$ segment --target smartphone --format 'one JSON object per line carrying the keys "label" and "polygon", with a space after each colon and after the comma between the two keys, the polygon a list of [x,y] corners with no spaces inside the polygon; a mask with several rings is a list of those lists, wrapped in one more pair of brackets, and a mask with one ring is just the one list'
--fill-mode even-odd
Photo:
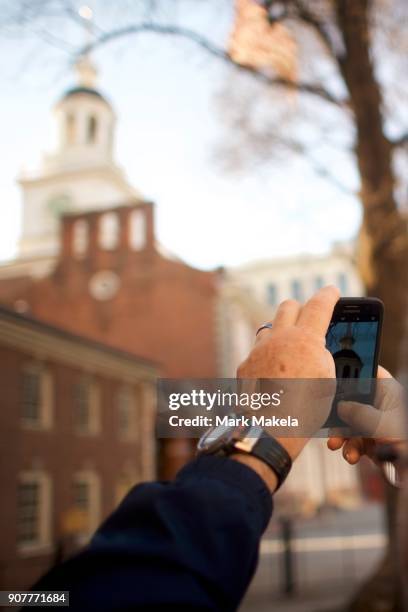
{"label": "smartphone", "polygon": [[326,336],[326,346],[333,356],[335,364],[337,383],[336,393],[330,415],[324,427],[347,427],[346,423],[339,418],[337,412],[337,403],[342,400],[356,401],[369,404],[374,402],[376,386],[375,381],[377,374],[384,307],[383,303],[378,298],[340,298],[336,305]]}

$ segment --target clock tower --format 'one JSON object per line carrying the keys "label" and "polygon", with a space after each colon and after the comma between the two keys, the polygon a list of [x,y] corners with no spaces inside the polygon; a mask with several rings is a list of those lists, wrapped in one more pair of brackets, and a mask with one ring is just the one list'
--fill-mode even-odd
{"label": "clock tower", "polygon": [[55,139],[54,151],[44,155],[39,170],[34,174],[21,176],[19,181],[23,192],[23,226],[18,259],[31,260],[55,257],[60,251],[59,217],[65,212],[78,213],[122,205],[140,200],[140,195],[130,186],[121,168],[116,165],[113,155],[116,117],[111,104],[96,87],[97,72],[89,56],[83,56],[76,62],[77,84],[64,93],[55,106],[53,116]]}

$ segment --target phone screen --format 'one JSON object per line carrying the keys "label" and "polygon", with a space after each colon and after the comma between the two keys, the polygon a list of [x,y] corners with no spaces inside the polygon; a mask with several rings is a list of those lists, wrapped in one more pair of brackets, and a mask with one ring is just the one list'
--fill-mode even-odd
{"label": "phone screen", "polygon": [[378,300],[366,298],[344,298],[339,301],[335,308],[326,336],[326,346],[333,356],[336,370],[337,389],[332,411],[329,420],[332,422],[328,426],[344,426],[344,424],[337,416],[336,405],[341,400],[352,400],[365,403],[372,403],[374,399],[375,387],[375,379],[377,375],[379,344],[381,330],[383,307],[382,303]]}

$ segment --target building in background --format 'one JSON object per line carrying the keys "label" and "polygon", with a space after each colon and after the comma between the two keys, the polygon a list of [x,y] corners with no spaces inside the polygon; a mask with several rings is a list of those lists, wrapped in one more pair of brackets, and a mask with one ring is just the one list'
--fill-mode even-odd
{"label": "building in background", "polygon": [[356,267],[354,249],[354,244],[336,244],[329,254],[319,255],[299,255],[283,258],[267,259],[260,261],[254,262],[229,270],[230,277],[242,286],[260,302],[268,306],[272,313],[280,302],[286,299],[294,299],[304,303],[314,292],[326,285],[335,285],[340,289],[342,296],[360,296],[364,294],[363,286]]}
{"label": "building in background", "polygon": [[0,359],[1,363],[0,432],[0,477],[2,501],[0,511],[0,589],[23,589],[28,587],[58,559],[70,553],[83,543],[135,483],[156,477],[156,450],[154,445],[156,365],[148,361],[85,339],[0,307]]}

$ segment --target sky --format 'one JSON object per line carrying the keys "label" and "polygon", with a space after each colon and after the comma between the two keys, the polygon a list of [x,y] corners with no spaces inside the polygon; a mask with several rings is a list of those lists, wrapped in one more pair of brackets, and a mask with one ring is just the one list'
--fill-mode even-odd
{"label": "sky", "polygon": [[[207,269],[222,265],[233,266],[253,260],[302,253],[325,253],[334,242],[353,239],[358,229],[361,211],[358,200],[316,174],[310,164],[299,159],[273,160],[262,166],[250,164],[239,172],[227,172],[217,160],[216,151],[228,134],[225,118],[220,111],[220,96],[226,89],[231,75],[226,67],[189,42],[148,35],[138,38],[127,38],[97,50],[92,57],[99,68],[99,88],[113,104],[118,118],[116,141],[116,160],[124,168],[131,183],[148,199],[156,202],[156,230],[159,241],[168,249],[192,265]],[[21,193],[16,181],[20,171],[39,159],[47,144],[52,106],[67,88],[75,82],[69,55],[33,35],[18,37],[0,35],[0,158],[0,260],[14,257],[21,226]],[[230,25],[230,11],[221,11],[215,24],[214,15],[202,10],[194,13],[192,25],[221,39],[225,37]],[[350,164],[342,165],[334,155],[329,161],[332,173],[344,179],[357,190],[357,180]]]}

